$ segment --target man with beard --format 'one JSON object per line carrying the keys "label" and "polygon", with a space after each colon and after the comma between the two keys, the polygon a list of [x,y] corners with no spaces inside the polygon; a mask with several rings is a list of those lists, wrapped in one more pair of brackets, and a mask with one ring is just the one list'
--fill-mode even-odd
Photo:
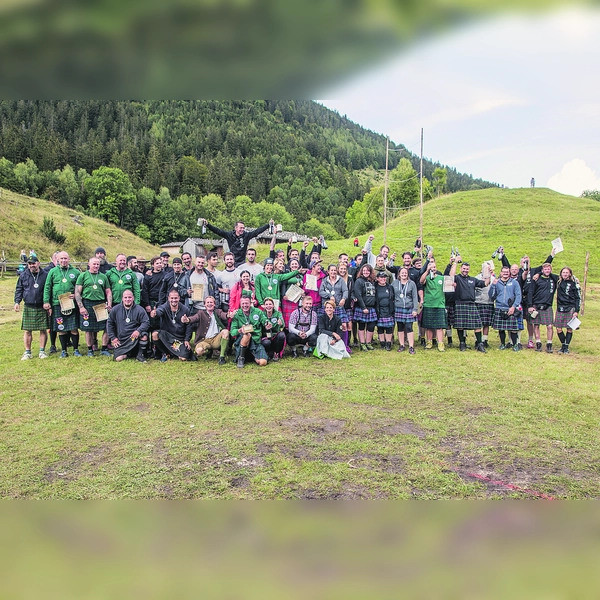
{"label": "man with beard", "polygon": [[107,326],[107,334],[112,343],[114,360],[118,362],[134,357],[140,362],[145,363],[144,354],[148,344],[149,318],[145,310],[134,302],[134,293],[130,290],[124,290],[122,296],[122,302],[118,304],[110,311]]}
{"label": "man with beard", "polygon": [[[215,298],[208,295],[205,299],[205,310],[201,310],[189,318],[189,323],[193,325],[197,323],[195,338],[195,354],[198,356],[206,355],[207,360],[211,358],[214,350],[220,349],[219,365],[224,365],[226,362],[225,356],[229,339],[229,332],[226,327],[227,321],[227,314],[216,308]],[[182,323],[188,323],[187,317],[182,317]]]}
{"label": "man with beard", "polygon": [[159,255],[162,260],[162,270],[165,275],[173,270],[168,261],[169,261],[170,256],[168,252],[164,251]]}
{"label": "man with beard", "polygon": [[242,295],[240,302],[240,309],[237,310],[233,317],[231,325],[231,334],[235,339],[234,346],[236,350],[237,368],[244,368],[248,351],[253,355],[256,363],[260,366],[264,366],[268,363],[268,358],[264,347],[261,343],[261,338],[262,328],[265,322],[265,316],[263,312],[257,308],[251,306],[251,298],[247,295]]}
{"label": "man with beard", "polygon": [[489,285],[490,281],[489,277],[485,279],[477,279],[469,275],[470,265],[468,262],[463,262],[461,266],[460,274],[455,276],[456,266],[457,262],[454,262],[449,275],[454,277],[455,296],[455,327],[457,331],[460,343],[459,351],[467,351],[465,334],[465,330],[474,330],[476,339],[476,351],[483,353],[487,352],[482,340],[482,323],[480,315],[475,304],[475,288],[483,288]]}
{"label": "man with beard", "polygon": [[135,273],[129,268],[127,268],[127,260],[125,254],[117,254],[115,261],[115,266],[106,273],[109,281],[112,294],[112,299],[114,304],[121,303],[123,292],[128,289],[132,291],[136,304],[140,303],[140,285]]}
{"label": "man with beard", "polygon": [[[218,288],[214,275],[205,269],[206,260],[204,256],[198,256],[196,259],[196,265],[194,271],[190,273],[189,278],[190,283],[191,309],[192,314],[204,309],[204,301],[209,295],[216,299],[218,292]],[[193,299],[193,285],[202,285],[202,298]]]}
{"label": "man with beard", "polygon": [[[141,304],[149,314],[159,303],[160,292],[162,287],[165,275],[163,268],[163,260],[160,256],[151,258],[151,265],[152,269],[150,273],[145,275],[142,293]],[[151,322],[151,329],[153,324]]]}
{"label": "man with beard", "polygon": [[143,283],[144,274],[139,270],[138,259],[132,255],[127,257],[127,268],[134,272],[138,280],[139,286],[140,284],[140,291]]}
{"label": "man with beard", "polygon": [[20,309],[20,302],[24,302],[23,314],[21,328],[24,332],[24,341],[25,351],[21,360],[27,360],[32,358],[31,348],[33,331],[39,331],[40,348],[38,356],[42,360],[48,357],[45,350],[47,340],[48,318],[48,313],[43,306],[44,286],[48,273],[41,270],[39,261],[35,255],[31,255],[27,260],[27,269],[20,274],[17,283],[14,296],[14,309],[17,313]]}
{"label": "man with beard", "polygon": [[236,262],[235,265],[240,273],[245,270],[249,271],[251,276],[251,280],[254,282],[256,276],[263,271],[263,266],[256,262],[256,250],[252,248],[247,250],[246,257],[246,262],[238,266]]}
{"label": "man with beard", "polygon": [[106,250],[102,247],[98,247],[95,251],[95,256],[100,262],[99,273],[105,274],[112,268],[111,264],[107,262],[106,257]]}
{"label": "man with beard", "polygon": [[220,295],[220,308],[225,312],[229,312],[229,304],[230,292],[233,287],[240,279],[239,270],[235,268],[233,253],[229,252],[224,254],[225,270],[218,272],[218,276],[216,279]]}
{"label": "man with beard", "polygon": [[233,231],[225,231],[208,223],[207,219],[202,219],[204,225],[211,231],[225,239],[228,243],[230,251],[234,254],[236,267],[244,263],[246,256],[250,240],[261,234],[274,224],[273,220],[266,224],[255,229],[251,232],[246,231],[244,223],[240,221],[237,222]]}
{"label": "man with beard", "polygon": [[101,355],[110,356],[108,349],[108,336],[106,332],[106,321],[98,321],[94,307],[98,305],[106,306],[109,310],[112,305],[112,296],[107,275],[100,272],[100,259],[91,257],[88,264],[88,270],[80,274],[76,282],[75,293],[75,300],[79,308],[81,318],[80,327],[85,333],[86,343],[88,348],[87,357],[94,357],[94,334],[102,330],[102,344]]}
{"label": "man with beard", "polygon": [[[190,341],[192,333],[192,328],[189,322],[190,310],[181,304],[179,293],[174,289],[168,294],[168,302],[157,307],[150,314],[151,318],[156,318],[159,322],[159,329],[152,332],[152,340],[162,352],[161,362],[166,362],[170,356],[175,357],[182,361],[190,360],[192,356]],[[182,322],[183,316],[188,317]]]}
{"label": "man with beard", "polygon": [[287,340],[288,345],[291,347],[293,357],[298,358],[296,346],[302,343],[304,357],[308,357],[316,345],[317,341],[317,337],[318,316],[316,311],[312,309],[313,302],[311,296],[307,295],[302,298],[302,305],[298,309],[294,311],[290,317]]}
{"label": "man with beard", "polygon": [[534,276],[529,287],[527,304],[531,322],[534,328],[534,333],[536,341],[536,351],[540,353],[542,349],[540,325],[546,325],[547,335],[546,352],[553,353],[552,347],[554,315],[552,307],[557,288],[558,276],[552,274],[552,266],[549,262],[542,265],[542,271]]}
{"label": "man with beard", "polygon": [[167,301],[169,292],[174,289],[177,290],[180,296],[180,301],[187,307],[189,307],[189,289],[190,287],[189,274],[183,270],[182,258],[175,257],[172,262],[172,270],[165,274],[159,294],[159,304],[163,304]]}
{"label": "man with beard", "polygon": [[[56,344],[57,332],[50,327],[50,344],[49,355],[57,352]],[[58,256],[59,252],[57,251],[52,254],[50,263],[45,267],[43,268],[43,272],[47,274],[52,269],[58,264]]]}
{"label": "man with beard", "polygon": [[520,346],[518,342],[519,321],[519,317],[521,309],[521,287],[516,279],[511,277],[511,269],[507,266],[503,266],[501,270],[500,279],[494,279],[488,290],[488,296],[493,302],[495,299],[495,309],[493,313],[493,328],[499,331],[500,343],[499,349],[503,350],[507,349],[506,338],[506,331],[510,334],[512,349],[516,352],[520,351]]}
{"label": "man with beard", "polygon": [[185,271],[189,273],[190,272],[194,269],[194,267],[192,263],[192,255],[188,252],[184,252],[181,257],[183,265]]}
{"label": "man with beard", "polygon": [[79,350],[78,313],[76,309],[61,311],[59,296],[67,293],[72,300],[75,296],[75,287],[80,271],[71,266],[68,252],[60,252],[57,257],[58,265],[49,271],[44,287],[43,305],[46,310],[51,311],[51,325],[53,330],[57,331],[62,349],[61,358],[68,358],[67,347],[70,332],[74,350],[73,355],[77,357],[81,357]]}

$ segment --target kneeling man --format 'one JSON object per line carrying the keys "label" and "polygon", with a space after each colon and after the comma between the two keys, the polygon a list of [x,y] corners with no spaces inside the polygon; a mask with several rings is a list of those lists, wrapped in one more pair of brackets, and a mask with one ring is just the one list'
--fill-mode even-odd
{"label": "kneeling man", "polygon": [[247,295],[243,295],[240,302],[241,306],[236,312],[233,317],[231,327],[231,335],[235,337],[234,345],[236,350],[237,366],[242,369],[245,364],[246,353],[249,351],[254,357],[256,363],[260,366],[266,366],[268,358],[264,347],[261,343],[261,334],[263,325],[265,321],[265,316],[263,312],[251,305],[251,298]]}
{"label": "kneeling man", "polygon": [[115,361],[122,361],[126,359],[135,357],[140,362],[145,363],[144,352],[148,344],[149,318],[147,312],[140,306],[134,302],[134,292],[128,289],[122,292],[122,301],[111,309],[107,322],[107,333],[113,347],[113,356]]}
{"label": "kneeling man", "polygon": [[[216,302],[214,296],[207,296],[204,301],[205,310],[200,310],[193,316],[189,318],[189,323],[197,325],[195,336],[195,352],[197,356],[201,356],[205,354],[207,359],[211,358],[213,350],[220,349],[219,365],[224,365],[226,361],[225,356],[229,338],[229,332],[225,325],[227,322],[227,313],[215,308]],[[182,323],[187,321],[182,317]]]}
{"label": "kneeling man", "polygon": [[[149,316],[159,318],[159,329],[152,332],[152,340],[162,352],[161,362],[166,362],[170,356],[175,357],[182,361],[190,360],[193,356],[190,343],[192,329],[189,320],[190,310],[180,302],[180,296],[178,291],[174,289],[168,293],[168,302],[153,309]],[[185,322],[181,319],[185,316]]]}

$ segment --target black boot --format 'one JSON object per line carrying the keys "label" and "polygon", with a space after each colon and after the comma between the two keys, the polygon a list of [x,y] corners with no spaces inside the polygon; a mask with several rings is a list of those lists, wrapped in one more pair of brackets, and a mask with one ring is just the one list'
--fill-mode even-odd
{"label": "black boot", "polygon": [[237,362],[237,367],[240,368],[244,368],[245,364],[245,356],[246,348],[242,346],[240,346],[240,350],[239,355]]}

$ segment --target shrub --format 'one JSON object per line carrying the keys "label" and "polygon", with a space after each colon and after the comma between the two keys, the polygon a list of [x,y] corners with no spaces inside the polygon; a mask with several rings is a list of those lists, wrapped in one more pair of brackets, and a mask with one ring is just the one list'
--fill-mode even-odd
{"label": "shrub", "polygon": [[59,246],[65,243],[66,239],[65,235],[57,230],[55,225],[53,219],[44,216],[43,223],[41,229],[42,234],[49,240],[59,245]]}

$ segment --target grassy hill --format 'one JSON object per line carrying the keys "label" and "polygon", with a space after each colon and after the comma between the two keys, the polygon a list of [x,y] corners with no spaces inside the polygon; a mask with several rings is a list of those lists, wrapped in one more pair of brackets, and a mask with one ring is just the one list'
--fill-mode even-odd
{"label": "grassy hill", "polygon": [[[87,260],[97,246],[106,248],[108,260],[113,260],[117,253],[143,255],[149,258],[159,252],[158,248],[149,244],[133,234],[101,220],[86,216],[73,210],[45,200],[23,196],[0,187],[0,252],[4,250],[7,261],[17,261],[22,247],[27,251],[34,249],[43,263],[47,261],[57,248],[56,244],[44,237],[40,231],[44,218],[52,218],[56,227],[67,237],[65,249],[78,260]],[[80,224],[74,221],[78,216]]]}
{"label": "grassy hill", "polygon": [[[560,236],[565,249],[556,259],[557,266],[570,265],[578,277],[582,278],[586,251],[590,251],[589,280],[600,281],[600,265],[596,259],[600,254],[600,202],[564,195],[545,188],[529,188],[509,189],[491,188],[477,191],[460,192],[427,202],[424,206],[424,241],[434,247],[434,254],[446,265],[452,246],[458,247],[464,260],[476,265],[490,258],[492,253],[499,245],[503,245],[508,258],[513,262],[518,262],[523,254],[528,253],[534,264],[539,264],[551,252],[551,241]],[[393,251],[401,252],[412,249],[419,232],[420,211],[418,206],[388,223],[386,242]],[[351,240],[328,242],[329,248],[324,255],[325,261],[334,260],[339,252],[352,250]],[[383,242],[383,227],[371,232],[375,235],[374,248],[378,249]],[[367,237],[360,236],[361,247]]]}

